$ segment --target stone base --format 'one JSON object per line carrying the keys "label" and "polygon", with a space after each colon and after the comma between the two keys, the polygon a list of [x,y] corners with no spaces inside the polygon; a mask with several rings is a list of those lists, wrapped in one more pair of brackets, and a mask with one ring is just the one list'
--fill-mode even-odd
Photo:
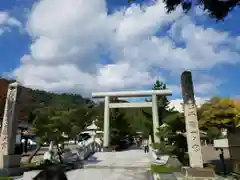
{"label": "stone base", "polygon": [[16,176],[19,176],[23,174],[25,170],[26,172],[27,168],[15,167],[17,168],[6,168],[0,169],[0,177]]}
{"label": "stone base", "polygon": [[186,178],[190,180],[190,179],[195,180],[216,180],[217,178],[215,173],[213,169],[209,168],[194,168],[188,167],[184,167],[182,168],[182,172],[181,174],[183,175],[176,174],[176,178],[179,180],[185,180]]}
{"label": "stone base", "polygon": [[103,152],[112,152],[112,148],[108,147],[103,147]]}
{"label": "stone base", "polygon": [[1,169],[8,168],[13,168],[20,167],[21,157],[21,155],[2,155],[4,156],[0,156],[0,167]]}

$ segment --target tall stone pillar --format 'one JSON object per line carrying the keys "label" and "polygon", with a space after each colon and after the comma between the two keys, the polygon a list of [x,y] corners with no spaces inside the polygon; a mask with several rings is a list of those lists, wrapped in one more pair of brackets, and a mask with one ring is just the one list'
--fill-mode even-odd
{"label": "tall stone pillar", "polygon": [[159,138],[157,135],[158,130],[159,126],[159,119],[158,112],[157,99],[157,95],[155,94],[153,95],[152,96],[152,115],[153,125],[154,141],[156,143],[160,143],[160,139]]}
{"label": "tall stone pillar", "polygon": [[20,164],[20,162],[19,155],[14,155],[16,141],[16,137],[18,124],[18,111],[18,104],[19,106],[18,98],[20,94],[20,86],[16,83],[11,83],[13,84],[9,84],[7,95],[4,112],[1,135],[0,140],[0,149],[1,147],[0,154],[0,168],[9,168],[17,166],[21,165]]}
{"label": "tall stone pillar", "polygon": [[105,97],[104,106],[104,137],[103,148],[105,148],[109,147],[109,141],[110,141],[109,139],[110,135],[109,137],[110,125],[110,117],[109,102],[109,96],[107,96]]}
{"label": "tall stone pillar", "polygon": [[199,129],[197,115],[197,110],[195,102],[193,85],[191,72],[185,71],[184,73],[183,71],[181,78],[182,92],[184,107],[184,112],[186,128],[187,139],[188,149],[189,156],[190,166],[194,168],[201,168],[203,167],[203,163],[201,146]]}

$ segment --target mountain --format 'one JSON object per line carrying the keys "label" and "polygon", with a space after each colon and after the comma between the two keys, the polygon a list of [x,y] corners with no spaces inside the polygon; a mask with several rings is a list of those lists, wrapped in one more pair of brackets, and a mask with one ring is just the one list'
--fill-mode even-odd
{"label": "mountain", "polygon": [[[99,127],[103,127],[104,106],[104,102],[95,103],[91,100],[87,98],[83,98],[81,95],[73,94],[68,94],[64,93],[60,94],[39,90],[35,90],[28,88],[22,88],[21,95],[19,99],[19,112],[18,119],[19,123],[24,124],[30,124],[34,118],[34,111],[38,108],[54,106],[57,107],[62,106],[69,109],[78,107],[80,108],[88,104],[95,104],[95,115],[99,120]],[[124,114],[124,119],[126,119],[128,124],[131,124],[131,126],[138,131],[142,131],[141,128],[152,122],[150,121],[144,116],[142,112],[143,108],[122,108],[124,109],[119,109],[119,113]],[[0,122],[2,122],[3,115],[4,113],[4,109],[7,93],[9,83],[14,82],[13,80],[0,79]],[[128,102],[123,100],[112,98],[111,102]],[[147,108],[146,110],[151,114],[151,108]],[[110,111],[113,112],[113,109]],[[110,121],[113,123],[113,120]],[[121,120],[123,124],[123,120]]]}
{"label": "mountain", "polygon": [[[92,101],[91,100],[86,98],[84,98],[80,95],[72,94],[65,94],[67,93],[60,94],[48,92],[40,90],[33,90],[29,88],[23,88],[19,101],[19,116],[18,121],[27,123],[32,111],[38,107],[54,105],[58,104],[59,105],[63,104],[69,106],[69,107],[74,105],[83,104],[87,104]],[[0,79],[0,121],[2,121],[4,112],[4,109],[7,93],[9,83],[15,82],[13,81],[15,80]]]}

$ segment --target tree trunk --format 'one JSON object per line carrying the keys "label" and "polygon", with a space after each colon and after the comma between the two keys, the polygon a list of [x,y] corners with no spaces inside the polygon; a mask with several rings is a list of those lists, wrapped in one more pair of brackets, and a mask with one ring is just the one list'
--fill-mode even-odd
{"label": "tree trunk", "polygon": [[31,162],[33,158],[38,152],[41,148],[42,146],[43,145],[38,145],[36,149],[33,151],[28,159],[28,163],[32,163]]}

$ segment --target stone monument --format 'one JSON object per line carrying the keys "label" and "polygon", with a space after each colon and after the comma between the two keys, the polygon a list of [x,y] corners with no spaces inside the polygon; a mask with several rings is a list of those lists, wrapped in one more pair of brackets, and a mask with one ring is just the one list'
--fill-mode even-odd
{"label": "stone monument", "polygon": [[195,177],[207,177],[205,176],[206,174],[208,178],[215,177],[215,174],[212,169],[207,169],[203,168],[203,162],[201,146],[199,129],[197,115],[197,110],[195,102],[193,84],[191,72],[186,71],[182,73],[181,78],[182,93],[183,99],[184,112],[186,128],[186,133],[187,139],[190,168],[184,168],[183,171],[186,176]]}
{"label": "stone monument", "polygon": [[0,141],[0,149],[1,147],[0,154],[0,169],[6,169],[18,167],[20,166],[21,155],[18,155],[14,154],[16,141],[16,136],[18,124],[17,118],[18,118],[17,114],[19,102],[18,104],[18,98],[20,94],[20,87],[18,83],[12,83],[8,85],[8,89],[6,101],[4,111]]}

